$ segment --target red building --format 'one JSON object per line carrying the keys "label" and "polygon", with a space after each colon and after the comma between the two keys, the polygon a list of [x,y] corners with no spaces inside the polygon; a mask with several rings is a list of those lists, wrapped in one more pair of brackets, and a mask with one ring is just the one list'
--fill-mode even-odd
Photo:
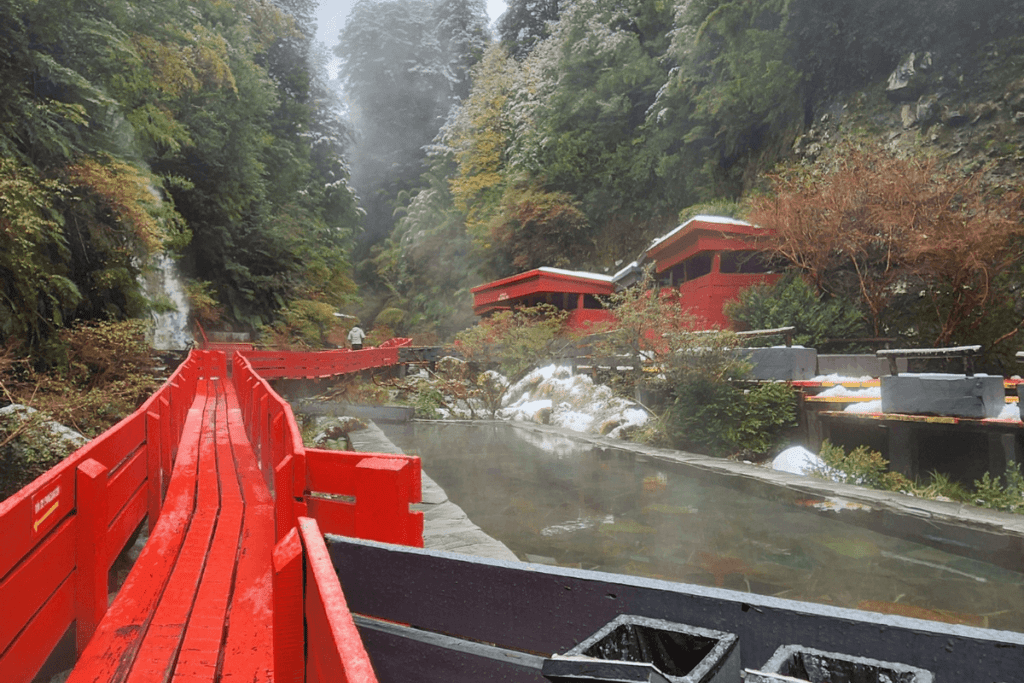
{"label": "red building", "polygon": [[681,295],[682,307],[695,314],[702,326],[728,328],[731,324],[722,310],[726,302],[737,298],[741,291],[755,284],[772,283],[781,278],[781,273],[773,271],[760,250],[763,241],[770,233],[749,223],[735,219],[710,216],[696,216],[654,242],[644,254],[644,260],[653,261],[661,289],[677,289]]}
{"label": "red building", "polygon": [[545,267],[536,269],[478,286],[471,290],[474,297],[474,313],[483,317],[497,311],[546,303],[571,312],[567,323],[573,327],[582,329],[586,324],[613,320],[611,313],[601,305],[597,296],[612,294],[616,289],[611,276]]}
{"label": "red building", "polygon": [[495,311],[546,303],[570,312],[569,325],[580,329],[589,322],[613,321],[613,315],[596,298],[632,285],[642,276],[644,264],[652,261],[662,290],[675,289],[681,294],[682,307],[695,314],[700,326],[728,328],[730,324],[723,311],[723,305],[751,285],[775,282],[782,274],[773,272],[759,248],[769,232],[740,220],[710,216],[696,216],[653,242],[641,257],[612,276],[543,267],[472,288],[475,315],[485,316]]}

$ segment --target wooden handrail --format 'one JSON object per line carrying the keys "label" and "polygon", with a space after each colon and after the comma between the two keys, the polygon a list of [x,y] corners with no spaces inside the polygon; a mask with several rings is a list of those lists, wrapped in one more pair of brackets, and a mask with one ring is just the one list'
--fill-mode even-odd
{"label": "wooden handrail", "polygon": [[[227,377],[225,352],[194,350],[170,378],[133,413],[0,504],[0,536],[5,540],[5,552],[0,555],[0,600],[6,618],[0,622],[0,681],[31,681],[73,621],[77,622],[79,653],[107,610],[106,579],[109,568],[141,521],[149,516],[151,529],[162,508],[181,436],[200,380]],[[372,349],[311,354],[247,351],[235,355],[232,365],[242,421],[257,455],[269,488],[275,492],[275,536],[279,541],[293,531],[308,511],[306,451],[289,405],[277,395],[254,365],[268,364],[268,374],[280,377],[337,374],[398,363],[398,350],[411,342],[399,338]],[[354,483],[362,504],[375,513],[360,515],[364,520],[355,531],[367,538],[422,545],[422,514],[408,511],[408,503],[419,499],[419,460],[388,454],[349,454],[364,463]],[[343,657],[345,670],[363,671],[365,652],[348,640],[326,658]],[[338,626],[326,616],[336,637]],[[374,680],[370,669],[369,678],[360,673],[358,680]]]}
{"label": "wooden handrail", "polygon": [[107,607],[106,579],[109,568],[144,517],[158,514],[186,412],[200,377],[217,364],[206,352],[194,352],[141,407],[0,504],[0,534],[6,545],[0,557],[0,604],[4,604],[5,618],[0,628],[0,681],[28,681],[35,675],[73,620],[77,622],[77,648],[80,653]]}

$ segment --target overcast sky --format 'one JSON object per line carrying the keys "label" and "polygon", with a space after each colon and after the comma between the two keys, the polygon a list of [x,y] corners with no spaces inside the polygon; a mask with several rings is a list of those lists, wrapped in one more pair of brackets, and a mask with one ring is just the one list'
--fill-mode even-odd
{"label": "overcast sky", "polygon": [[[326,45],[329,49],[333,49],[337,42],[339,32],[346,20],[355,0],[322,0],[317,14],[318,32],[318,40]],[[505,11],[506,5],[505,0],[486,0],[488,14],[492,24]]]}

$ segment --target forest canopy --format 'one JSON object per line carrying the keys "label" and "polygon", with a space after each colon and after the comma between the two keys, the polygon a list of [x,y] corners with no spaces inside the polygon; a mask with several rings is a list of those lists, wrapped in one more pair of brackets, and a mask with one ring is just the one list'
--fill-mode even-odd
{"label": "forest canopy", "polygon": [[138,277],[158,251],[179,257],[181,269],[223,312],[224,322],[250,328],[273,321],[292,302],[310,300],[339,305],[355,296],[346,255],[360,216],[344,158],[348,129],[316,63],[312,0],[82,1],[1,0],[0,11],[0,232],[5,249],[0,250],[0,342],[38,350],[57,338],[59,328],[79,320],[136,318],[147,310]]}
{"label": "forest canopy", "polygon": [[[972,190],[987,201],[1015,195],[1017,115],[1024,116],[1022,0],[902,0],[514,0],[491,27],[482,0],[359,0],[329,47],[314,42],[316,0],[52,0],[0,0],[0,231],[8,248],[0,251],[0,341],[39,350],[73,322],[138,317],[148,309],[138,279],[158,251],[175,256],[202,318],[235,329],[316,330],[332,324],[339,309],[427,342],[449,338],[472,322],[470,287],[540,265],[611,272],[700,206],[722,206],[742,218],[764,198],[797,191],[767,178],[786,176],[781,162],[809,172],[840,135],[882,142],[890,155],[922,165],[929,145],[944,162],[930,174],[973,179]],[[974,304],[936,286],[915,328],[922,338],[949,342],[964,336],[1003,336],[1013,317],[1021,264],[1003,258],[985,282],[1001,311],[982,320],[962,313]],[[885,95],[886,78],[907,63],[918,80],[901,93]],[[876,334],[886,327],[866,299],[858,304]],[[820,296],[841,295],[827,279],[817,279]],[[833,122],[857,113],[860,122],[841,129]],[[1015,220],[1009,200],[999,210],[1008,223]],[[1015,254],[1016,234],[998,248]],[[962,287],[979,292],[979,281],[964,277]],[[881,120],[901,121],[895,137]],[[919,270],[898,277],[933,278]]]}

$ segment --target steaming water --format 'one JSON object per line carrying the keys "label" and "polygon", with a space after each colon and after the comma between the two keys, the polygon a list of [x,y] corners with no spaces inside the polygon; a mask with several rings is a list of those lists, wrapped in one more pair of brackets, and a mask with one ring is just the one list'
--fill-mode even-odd
{"label": "steaming water", "polygon": [[842,521],[847,512],[826,512],[809,506],[810,501],[772,501],[694,477],[693,470],[616,449],[594,449],[566,439],[528,435],[503,425],[481,426],[435,423],[384,426],[387,436],[404,451],[420,455],[425,469],[484,531],[507,544],[521,559],[707,585],[807,601],[1024,632],[1024,574]]}
{"label": "steaming water", "polygon": [[174,263],[166,254],[159,254],[156,259],[154,272],[146,278],[145,287],[148,298],[153,302],[174,307],[171,311],[153,312],[153,348],[159,350],[186,350],[193,342],[188,326],[188,317],[189,309],[183,286]]}

